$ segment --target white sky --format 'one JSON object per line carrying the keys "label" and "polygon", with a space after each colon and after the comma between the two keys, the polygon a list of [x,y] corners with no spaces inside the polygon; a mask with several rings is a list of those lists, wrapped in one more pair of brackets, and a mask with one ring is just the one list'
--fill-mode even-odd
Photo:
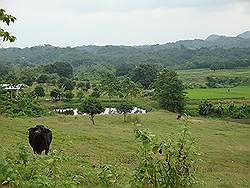
{"label": "white sky", "polygon": [[220,34],[232,36],[250,30],[250,0],[0,0],[0,7],[5,9],[9,13],[17,17],[17,21],[9,27],[4,27],[17,37],[17,41],[11,44],[4,42],[0,47],[7,47],[12,46],[23,47],[46,44],[50,44],[56,46],[106,45],[112,44],[116,45],[120,44],[125,45],[160,44],[185,39],[190,39],[199,38],[204,39],[211,34]]}

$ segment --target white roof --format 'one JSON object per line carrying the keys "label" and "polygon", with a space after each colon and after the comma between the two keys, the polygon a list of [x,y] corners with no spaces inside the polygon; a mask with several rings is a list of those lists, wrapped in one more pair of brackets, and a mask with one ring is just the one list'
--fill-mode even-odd
{"label": "white roof", "polygon": [[7,90],[20,90],[23,86],[23,84],[0,84],[0,88],[1,87]]}

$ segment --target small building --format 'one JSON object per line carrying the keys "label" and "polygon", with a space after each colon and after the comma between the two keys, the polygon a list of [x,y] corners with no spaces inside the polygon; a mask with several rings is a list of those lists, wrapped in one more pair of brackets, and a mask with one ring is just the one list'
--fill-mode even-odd
{"label": "small building", "polygon": [[23,84],[0,84],[0,88],[1,86],[2,88],[11,92],[11,97],[14,90],[15,93],[16,92],[17,95],[19,92],[24,86]]}

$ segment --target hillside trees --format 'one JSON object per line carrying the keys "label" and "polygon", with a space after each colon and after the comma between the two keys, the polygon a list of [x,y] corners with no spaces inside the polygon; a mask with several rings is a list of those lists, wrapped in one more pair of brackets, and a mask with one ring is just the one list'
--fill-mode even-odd
{"label": "hillside trees", "polygon": [[63,77],[72,78],[73,74],[73,67],[68,63],[59,61],[52,64],[49,64],[44,66],[44,70],[45,72],[50,74],[55,73],[59,75],[57,76]]}
{"label": "hillside trees", "polygon": [[157,66],[153,64],[139,64],[134,70],[132,74],[132,80],[135,82],[139,82],[144,88],[148,88],[153,82],[156,79],[158,72]]}
{"label": "hillside trees", "polygon": [[91,87],[91,84],[89,80],[83,80],[85,81],[80,81],[77,85],[77,89],[80,89],[78,88],[82,89],[82,90],[87,92]]}
{"label": "hillside trees", "polygon": [[178,77],[176,72],[170,70],[164,69],[158,76],[155,83],[154,82],[155,91],[155,95],[161,107],[170,111],[175,112],[180,112],[184,109],[185,101],[185,95],[184,86],[182,82]]}
{"label": "hillside trees", "polygon": [[4,63],[0,65],[0,77],[4,77],[5,76],[9,73],[11,69],[10,66],[5,63]]}
{"label": "hillside trees", "polygon": [[107,75],[101,82],[101,89],[103,93],[108,95],[109,99],[111,100],[112,97],[115,96],[119,95],[119,91],[120,87],[118,78],[113,75]]}
{"label": "hillside trees", "polygon": [[126,98],[135,96],[141,92],[142,88],[143,87],[135,83],[128,77],[125,77],[120,79],[120,89],[119,87],[120,92],[120,96],[126,99]]}
{"label": "hillside trees", "polygon": [[63,77],[59,79],[57,83],[59,87],[64,87],[66,91],[67,90],[73,90],[75,86],[75,83],[71,80],[64,77]]}

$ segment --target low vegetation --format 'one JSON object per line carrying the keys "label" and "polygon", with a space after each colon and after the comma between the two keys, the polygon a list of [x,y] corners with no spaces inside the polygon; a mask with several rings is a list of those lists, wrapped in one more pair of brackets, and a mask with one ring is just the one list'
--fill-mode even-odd
{"label": "low vegetation", "polygon": [[[189,139],[188,132],[182,132],[184,122],[177,120],[175,113],[161,112],[152,112],[145,115],[137,115],[140,120],[140,124],[135,124],[131,122],[124,123],[120,115],[96,116],[96,123],[95,127],[91,126],[90,122],[87,116],[82,116],[76,117],[59,115],[55,116],[38,118],[8,118],[0,117],[1,124],[0,129],[1,133],[0,138],[2,142],[0,149],[1,163],[5,163],[0,168],[1,183],[12,185],[17,185],[25,187],[35,185],[54,187],[55,185],[60,186],[72,186],[76,185],[86,187],[101,186],[105,185],[119,187],[127,187],[136,182],[140,184],[141,181],[135,181],[136,174],[140,172],[140,178],[146,183],[150,174],[146,173],[142,177],[143,171],[137,171],[145,164],[141,154],[146,148],[147,152],[147,158],[152,165],[154,164],[160,168],[160,164],[165,164],[164,160],[170,153],[171,165],[175,165],[175,160],[178,160],[179,151],[182,142],[178,141],[184,133],[188,136],[184,141],[185,146],[191,146],[186,144],[195,142],[191,148],[187,147],[183,152],[182,156],[188,155],[186,162],[192,162],[189,159],[196,161],[192,166],[194,171],[189,171],[191,174],[185,174],[185,168],[183,168],[184,177],[191,178],[194,172],[199,181],[197,187],[214,187],[218,186],[239,187],[245,187],[249,186],[249,166],[250,162],[248,157],[250,153],[249,136],[249,126],[243,124],[217,120],[211,120],[204,118],[190,118],[188,125],[194,139]],[[39,156],[33,155],[33,152],[27,141],[28,133],[27,129],[37,123],[47,125],[53,132],[53,140],[51,146],[51,150],[48,156]],[[165,178],[171,180],[174,176],[166,175],[164,179],[157,175],[157,182],[162,182]],[[147,140],[148,135],[151,140],[145,146],[142,141]],[[140,130],[137,135],[138,141],[135,138],[134,130]],[[152,166],[148,166],[148,172],[153,172]],[[188,158],[196,154],[193,158]],[[160,160],[159,167],[157,161]]]}

